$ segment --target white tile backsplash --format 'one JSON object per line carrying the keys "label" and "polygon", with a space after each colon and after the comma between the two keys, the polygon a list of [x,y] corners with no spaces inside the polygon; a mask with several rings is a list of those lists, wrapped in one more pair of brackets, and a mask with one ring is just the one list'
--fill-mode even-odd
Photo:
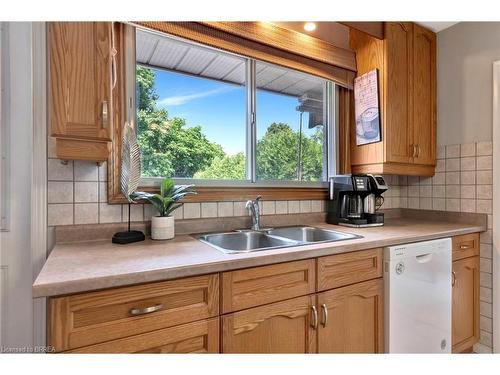
{"label": "white tile backsplash", "polygon": [[69,181],[48,181],[47,199],[49,204],[52,203],[73,203],[73,182]]}
{"label": "white tile backsplash", "polygon": [[98,168],[97,163],[93,162],[79,161],[74,161],[74,181],[98,181]]}
{"label": "white tile backsplash", "polygon": [[99,215],[98,213],[99,207],[98,203],[76,203],[74,206],[74,224],[97,224],[98,222]]}
{"label": "white tile backsplash", "polygon": [[73,176],[73,161],[67,161],[65,162],[58,159],[48,159],[47,172],[47,177],[49,181],[73,181],[74,177]]}
{"label": "white tile backsplash", "polygon": [[75,203],[81,203],[85,202],[89,203],[94,202],[98,202],[99,198],[98,197],[99,186],[99,182],[75,182],[74,185],[75,192],[74,195],[74,199]]}

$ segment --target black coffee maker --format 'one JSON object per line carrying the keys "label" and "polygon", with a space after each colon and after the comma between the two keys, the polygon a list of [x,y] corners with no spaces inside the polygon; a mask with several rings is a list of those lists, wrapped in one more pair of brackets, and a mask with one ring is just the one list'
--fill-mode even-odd
{"label": "black coffee maker", "polygon": [[382,193],[388,189],[387,185],[382,176],[364,175],[351,175],[349,176],[337,176],[330,178],[329,185],[329,199],[327,202],[327,222],[331,224],[341,225],[353,227],[361,227],[382,226],[384,223],[384,214],[376,212],[383,202]]}

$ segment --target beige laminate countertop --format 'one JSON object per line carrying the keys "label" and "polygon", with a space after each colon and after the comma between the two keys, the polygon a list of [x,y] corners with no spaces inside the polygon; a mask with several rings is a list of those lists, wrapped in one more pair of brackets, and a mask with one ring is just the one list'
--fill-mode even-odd
{"label": "beige laminate countertop", "polygon": [[169,241],[153,241],[149,239],[145,241],[127,245],[112,244],[110,240],[106,241],[91,241],[67,244],[57,244],[51,253],[33,286],[33,297],[40,297],[62,295],[141,283],[185,277],[310,258],[359,250],[414,242],[484,231],[486,230],[484,225],[410,218],[386,219],[384,227],[366,228],[348,228],[321,223],[316,226],[360,235],[364,238],[330,243],[316,244],[249,253],[225,254],[207,245],[188,235],[180,235]]}

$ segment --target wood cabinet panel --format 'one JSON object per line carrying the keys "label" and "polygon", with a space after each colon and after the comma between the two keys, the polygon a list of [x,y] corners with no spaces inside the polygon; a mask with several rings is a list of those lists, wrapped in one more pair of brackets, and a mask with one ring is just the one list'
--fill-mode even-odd
{"label": "wood cabinet panel", "polygon": [[[218,287],[218,274],[134,286],[55,298],[49,299],[49,343],[60,351],[86,346],[202,319],[218,315],[219,292]],[[142,315],[133,315],[132,309],[142,309],[153,306],[157,306],[157,311]]]}
{"label": "wood cabinet panel", "polygon": [[473,346],[479,340],[479,294],[480,290],[479,285],[479,257],[475,256],[458,260],[453,262],[453,281],[452,320],[452,352],[459,353]]}
{"label": "wood cabinet panel", "polygon": [[222,306],[222,312],[226,313],[282,300],[315,292],[315,258],[301,261],[278,264],[273,265],[226,272],[222,274],[221,286]]}
{"label": "wood cabinet panel", "polygon": [[310,295],[240,311],[222,317],[222,353],[308,353],[316,351],[316,332],[311,323],[311,313],[315,298]]}
{"label": "wood cabinet panel", "polygon": [[467,235],[455,236],[452,239],[452,257],[453,261],[469,257],[476,256],[480,256],[480,237],[479,233],[472,233]]}
{"label": "wood cabinet panel", "polygon": [[317,290],[320,291],[331,289],[359,282],[382,277],[382,271],[383,253],[381,248],[335,255],[318,258],[317,285]]}
{"label": "wood cabinet panel", "polygon": [[[50,22],[48,27],[49,87],[49,113],[50,135],[56,138],[56,145],[60,139],[70,139],[78,143],[79,149],[92,146],[92,142],[106,144],[111,141],[112,117],[112,22]],[[94,156],[95,147],[85,153],[85,160],[103,160],[100,154]],[[81,158],[81,154],[75,153],[74,159]]]}
{"label": "wood cabinet panel", "polygon": [[432,165],[436,165],[436,34],[414,23],[413,42],[413,109],[413,142],[416,146],[417,150],[414,162],[418,164]]}
{"label": "wood cabinet panel", "polygon": [[[376,279],[321,293],[317,297],[320,314],[320,322],[318,332],[318,353],[382,353],[384,349],[383,285],[383,279]],[[326,308],[328,319],[324,318]]]}
{"label": "wood cabinet panel", "polygon": [[350,46],[356,53],[358,69],[357,76],[361,75],[373,69],[379,69],[379,84],[381,131],[381,142],[360,146],[356,145],[355,123],[351,127],[351,169],[353,173],[397,174],[430,176],[434,174],[436,151],[436,34],[410,22],[384,22],[384,39],[380,40],[358,31],[350,33]]}
{"label": "wood cabinet panel", "polygon": [[[362,75],[374,69],[378,69],[379,97],[379,103],[381,108],[385,108],[385,81],[383,75],[385,71],[384,52],[384,41],[370,36],[361,31],[351,30],[349,38],[350,48],[356,51],[357,76]],[[384,143],[380,142],[357,146],[356,143],[356,126],[350,126],[351,131],[350,133],[351,153],[350,157],[352,166],[369,164],[384,160]],[[385,137],[385,110],[380,112],[381,118],[381,125],[382,137]]]}
{"label": "wood cabinet panel", "polygon": [[69,351],[67,353],[139,353],[143,354],[178,353],[219,353],[219,318],[208,319],[195,322],[124,338],[90,346],[84,347]]}
{"label": "wood cabinet panel", "polygon": [[385,26],[385,58],[387,62],[384,73],[386,86],[386,95],[385,118],[386,122],[385,133],[385,162],[412,163],[413,159],[412,143],[413,133],[412,121],[413,105],[412,99],[413,95],[413,40],[412,36],[413,30],[413,23],[387,22]]}

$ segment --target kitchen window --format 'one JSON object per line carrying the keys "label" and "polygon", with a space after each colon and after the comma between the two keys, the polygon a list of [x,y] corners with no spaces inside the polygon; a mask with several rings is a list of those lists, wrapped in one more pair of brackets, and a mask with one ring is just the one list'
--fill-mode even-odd
{"label": "kitchen window", "polygon": [[236,55],[170,36],[136,28],[135,69],[135,116],[138,140],[141,150],[143,186],[156,186],[160,178],[173,177],[177,183],[192,183],[209,186],[227,185],[242,186],[323,186],[328,176],[335,172],[335,85],[331,81],[284,67]]}

